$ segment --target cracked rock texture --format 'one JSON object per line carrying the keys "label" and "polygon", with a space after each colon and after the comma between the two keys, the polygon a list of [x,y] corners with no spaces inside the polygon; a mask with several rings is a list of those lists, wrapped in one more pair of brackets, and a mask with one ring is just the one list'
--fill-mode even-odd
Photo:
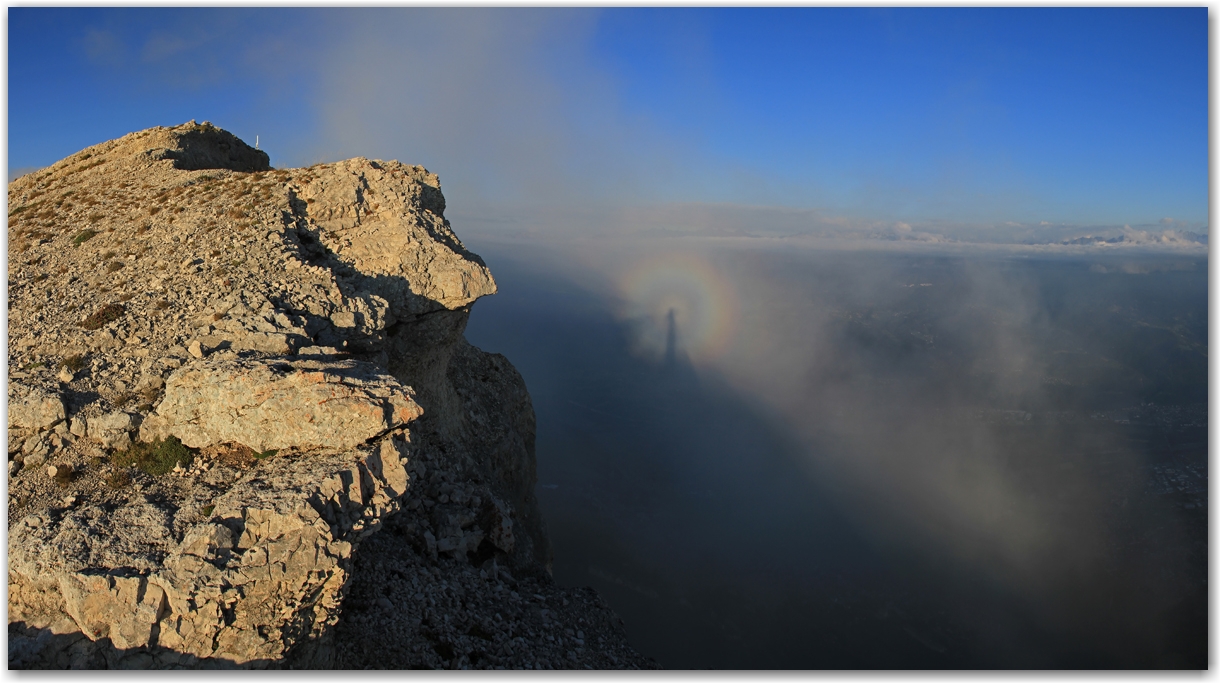
{"label": "cracked rock texture", "polygon": [[591,590],[559,588],[549,577],[550,549],[534,495],[534,415],[523,380],[507,360],[469,345],[462,335],[474,301],[497,290],[488,268],[458,240],[446,219],[438,178],[421,167],[363,158],[293,170],[270,169],[267,155],[212,125],[191,123],[142,131],[86,149],[9,185],[9,663],[11,668],[365,668],[631,668],[656,666],[629,647],[620,621]]}
{"label": "cracked rock texture", "polygon": [[351,449],[382,433],[418,418],[422,411],[412,399],[412,391],[372,364],[355,360],[327,361],[309,359],[269,363],[258,359],[210,360],[202,360],[172,372],[166,382],[164,396],[154,413],[141,424],[141,440],[148,441],[173,435],[192,448],[236,441],[259,452],[296,447]]}

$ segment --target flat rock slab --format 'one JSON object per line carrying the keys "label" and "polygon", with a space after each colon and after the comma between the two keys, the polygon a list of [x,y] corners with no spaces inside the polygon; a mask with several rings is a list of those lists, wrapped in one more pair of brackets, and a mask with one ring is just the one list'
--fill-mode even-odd
{"label": "flat rock slab", "polygon": [[49,428],[65,418],[64,406],[60,396],[36,387],[27,386],[11,380],[8,389],[9,399],[8,423],[10,427],[21,429],[40,430]]}
{"label": "flat rock slab", "polygon": [[140,440],[149,441],[173,434],[187,446],[195,448],[222,443],[241,443],[259,452],[292,447],[303,448],[349,449],[419,417],[423,411],[413,399],[413,391],[368,362],[352,360],[275,360],[238,359],[232,360],[201,360],[179,368],[167,379],[164,400],[141,427]]}

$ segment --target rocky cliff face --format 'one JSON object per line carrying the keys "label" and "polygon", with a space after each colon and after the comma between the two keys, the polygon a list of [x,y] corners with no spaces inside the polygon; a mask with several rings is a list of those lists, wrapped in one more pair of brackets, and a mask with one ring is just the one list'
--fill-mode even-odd
{"label": "rocky cliff face", "polygon": [[534,416],[523,381],[505,358],[469,346],[462,336],[473,302],[497,290],[489,269],[452,233],[438,179],[421,167],[362,159],[291,170],[270,169],[267,156],[223,130],[193,123],[143,131],[84,150],[9,186],[9,654],[11,667],[630,667],[651,665],[628,647],[619,621],[591,590],[564,591],[549,579],[550,549],[534,496]]}

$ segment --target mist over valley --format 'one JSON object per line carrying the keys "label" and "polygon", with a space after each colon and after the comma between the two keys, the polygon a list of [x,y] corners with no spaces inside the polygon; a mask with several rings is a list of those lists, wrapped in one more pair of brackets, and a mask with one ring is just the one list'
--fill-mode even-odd
{"label": "mist over valley", "polygon": [[539,498],[555,545],[557,581],[597,587],[624,618],[634,646],[669,668],[1083,668],[1204,666],[1206,649],[1207,362],[1206,259],[1193,255],[1141,253],[1051,257],[783,249],[699,239],[550,243],[471,239],[496,273],[502,294],[477,305],[466,335],[478,346],[513,357],[528,384],[538,417]]}

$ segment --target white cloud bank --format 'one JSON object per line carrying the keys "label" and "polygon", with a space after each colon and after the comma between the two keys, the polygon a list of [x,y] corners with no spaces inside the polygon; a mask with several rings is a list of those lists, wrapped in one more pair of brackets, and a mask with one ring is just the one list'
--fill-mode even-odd
{"label": "white cloud bank", "polygon": [[699,238],[750,239],[809,246],[892,248],[997,248],[1045,252],[1084,252],[1106,250],[1165,250],[1207,253],[1207,227],[1196,227],[1195,231],[1163,225],[1133,226],[1084,226],[1042,223],[961,224],[906,221],[880,221],[832,215],[817,210],[730,204],[672,203],[616,207],[586,206],[456,206],[448,215],[462,234],[510,238],[598,237],[603,238]]}

